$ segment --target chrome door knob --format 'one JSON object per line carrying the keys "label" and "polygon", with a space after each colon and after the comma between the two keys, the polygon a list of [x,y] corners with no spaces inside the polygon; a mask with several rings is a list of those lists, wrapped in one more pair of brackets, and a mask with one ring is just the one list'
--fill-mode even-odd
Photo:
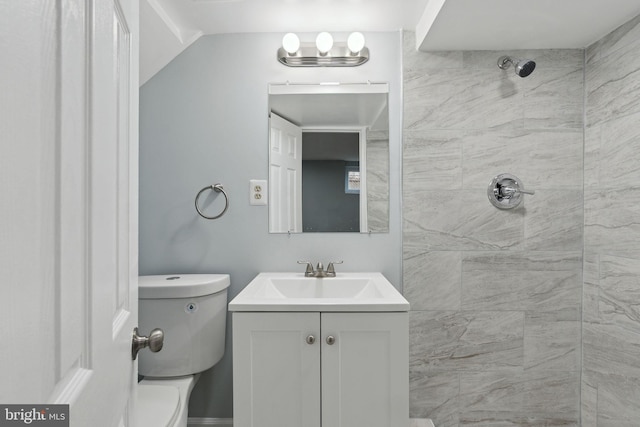
{"label": "chrome door knob", "polygon": [[310,345],[315,343],[315,337],[312,335],[310,335],[306,337],[306,343]]}
{"label": "chrome door knob", "polygon": [[326,337],[326,343],[329,345],[333,345],[335,342],[335,337],[334,337],[330,335]]}
{"label": "chrome door knob", "polygon": [[138,328],[136,327],[133,332],[132,341],[132,359],[135,360],[139,351],[144,348],[149,348],[153,352],[157,352],[161,350],[163,346],[164,337],[164,333],[161,329],[157,328],[152,330],[148,337],[138,335]]}

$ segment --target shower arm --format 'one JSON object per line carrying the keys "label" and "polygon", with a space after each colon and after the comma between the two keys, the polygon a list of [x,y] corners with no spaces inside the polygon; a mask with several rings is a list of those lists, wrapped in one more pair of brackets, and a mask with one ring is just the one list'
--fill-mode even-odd
{"label": "shower arm", "polygon": [[508,69],[510,65],[515,65],[511,57],[507,56],[501,56],[498,60],[498,67],[503,70],[504,70]]}

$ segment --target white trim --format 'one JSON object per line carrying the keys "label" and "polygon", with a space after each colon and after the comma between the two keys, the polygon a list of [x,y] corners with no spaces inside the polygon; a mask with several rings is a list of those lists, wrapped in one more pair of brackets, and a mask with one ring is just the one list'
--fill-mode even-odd
{"label": "white trim", "polygon": [[419,50],[425,42],[427,35],[431,29],[438,15],[442,9],[446,1],[447,0],[433,0],[428,2],[426,7],[417,25],[415,30],[416,46],[416,50]]}
{"label": "white trim", "polygon": [[94,372],[93,370],[81,368],[76,368],[69,371],[65,377],[61,379],[55,387],[53,392],[49,399],[55,404],[63,404],[76,402],[81,394],[85,391],[85,388],[93,376]]}
{"label": "white trim", "polygon": [[305,127],[301,127],[303,133],[311,132],[316,133],[359,133],[367,127],[359,126],[311,126]]}
{"label": "white trim", "polygon": [[435,427],[431,419],[410,419],[410,427]]}
{"label": "white trim", "polygon": [[367,181],[367,150],[366,146],[367,138],[367,128],[361,128],[359,132],[359,159],[360,181],[360,195],[359,200],[360,204],[359,208],[360,214],[360,233],[369,233],[368,220]]}
{"label": "white trim", "polygon": [[[229,418],[228,419],[210,418],[199,418],[189,417],[187,427],[208,426],[233,427],[233,419]],[[410,419],[410,427],[434,427],[434,425],[430,419]]]}
{"label": "white trim", "polygon": [[286,83],[270,83],[268,87],[268,94],[273,95],[308,94],[343,94],[341,93],[352,94],[379,93],[389,93],[389,83],[373,83],[369,82],[361,83],[356,83],[306,84],[290,83]]}
{"label": "white trim", "polygon": [[233,419],[229,418],[224,419],[218,418],[201,418],[189,417],[187,427],[206,426],[231,427],[233,427]]}
{"label": "white trim", "polygon": [[[233,418],[195,418],[189,417],[187,423],[187,427],[206,426],[233,427]],[[411,418],[409,421],[409,427],[435,427],[433,423],[430,419],[426,418],[419,419],[415,418]]]}
{"label": "white trim", "polygon": [[185,37],[183,34],[183,30],[172,18],[159,3],[158,0],[146,0],[149,5],[156,13],[166,26],[171,32],[178,40],[181,44],[185,44]]}
{"label": "white trim", "polygon": [[192,44],[202,36],[204,35],[203,31],[199,31],[192,30],[191,34],[185,34],[185,38],[182,42],[184,48],[183,50],[190,46]]}

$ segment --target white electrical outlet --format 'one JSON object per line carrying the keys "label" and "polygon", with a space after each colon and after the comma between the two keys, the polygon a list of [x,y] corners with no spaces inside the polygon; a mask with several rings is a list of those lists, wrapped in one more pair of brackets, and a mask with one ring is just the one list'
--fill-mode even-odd
{"label": "white electrical outlet", "polygon": [[261,180],[251,179],[250,182],[249,201],[250,205],[267,205],[267,180]]}

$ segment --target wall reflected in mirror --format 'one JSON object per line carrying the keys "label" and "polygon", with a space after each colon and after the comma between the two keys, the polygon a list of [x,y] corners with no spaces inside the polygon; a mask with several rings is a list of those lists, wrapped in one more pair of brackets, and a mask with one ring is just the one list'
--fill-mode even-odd
{"label": "wall reflected in mirror", "polygon": [[361,186],[359,157],[360,133],[347,131],[343,132],[327,131],[329,132],[303,132],[302,137],[302,224],[303,232],[360,232],[360,190]]}
{"label": "wall reflected in mirror", "polygon": [[388,83],[362,84],[321,85],[269,84],[269,232],[274,233],[325,232],[389,232],[389,178]]}

